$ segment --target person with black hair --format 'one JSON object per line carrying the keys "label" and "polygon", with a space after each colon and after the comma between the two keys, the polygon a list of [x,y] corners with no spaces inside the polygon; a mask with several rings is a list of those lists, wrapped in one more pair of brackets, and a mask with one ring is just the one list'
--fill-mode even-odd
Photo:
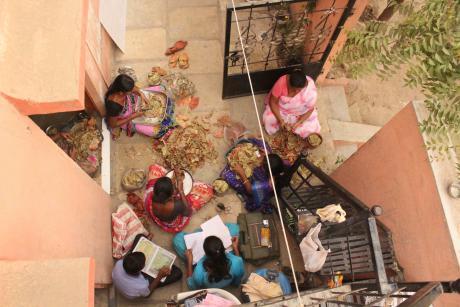
{"label": "person with black hair", "polygon": [[277,179],[284,174],[285,170],[284,161],[276,154],[272,153],[270,146],[266,144],[269,156],[265,157],[263,141],[255,137],[250,136],[239,138],[236,142],[227,152],[227,159],[234,153],[232,152],[239,150],[239,144],[249,143],[255,145],[258,149],[259,166],[254,168],[249,179],[241,164],[231,166],[229,162],[222,171],[220,177],[226,181],[237,193],[242,198],[245,203],[245,208],[249,211],[260,211],[264,213],[271,213],[273,209],[270,201],[273,195],[273,187],[270,178],[269,170],[267,161],[267,157],[270,162],[272,173],[276,183]]}
{"label": "person with black hair", "polygon": [[245,274],[244,264],[243,259],[239,256],[238,241],[238,237],[233,237],[232,244],[232,251],[227,253],[221,239],[215,236],[209,236],[204,240],[203,247],[205,256],[198,261],[195,267],[193,267],[193,255],[191,250],[186,250],[185,255],[187,270],[187,285],[192,290],[210,288],[223,288],[231,285],[235,286],[239,286]]}
{"label": "person with black hair", "polygon": [[317,90],[313,80],[308,76],[299,70],[295,70],[290,73],[279,78],[268,95],[265,100],[265,110],[263,114],[263,121],[265,129],[269,135],[273,135],[281,128],[294,133],[305,139],[312,133],[319,133],[321,129],[317,112],[315,107],[317,98]]}
{"label": "person with black hair", "polygon": [[164,176],[157,179],[153,182],[149,183],[148,188],[151,188],[151,191],[147,192],[147,196],[145,208],[150,217],[161,227],[166,231],[175,230],[171,232],[176,232],[182,230],[178,228],[181,225],[187,224],[190,219],[192,212],[192,210],[184,193],[183,184],[183,172],[180,170],[175,170],[174,181],[168,177]]}
{"label": "person with black hair", "polygon": [[[198,210],[213,197],[213,190],[211,186],[202,182],[194,181],[191,190],[186,196],[184,190],[184,178],[186,171],[175,168],[172,179],[166,176],[168,172],[162,165],[154,164],[149,167],[149,179],[146,188],[144,200],[144,208],[150,218],[164,231],[174,233],[180,232],[183,228],[187,226],[191,218],[193,212]],[[135,196],[131,198],[131,203],[136,203],[140,200]]]}
{"label": "person with black hair", "polygon": [[[162,136],[171,128],[176,125],[173,119],[174,109],[174,102],[167,97],[165,115],[159,126],[145,125],[133,122],[134,119],[144,116],[142,109],[143,102],[148,102],[145,94],[135,84],[134,80],[129,76],[125,74],[121,74],[117,76],[109,87],[105,95],[106,121],[109,128],[114,138],[118,137],[121,129],[125,130],[127,135],[131,136],[136,132],[140,133],[147,136],[158,138]],[[164,94],[164,88],[157,86],[144,89],[146,92],[159,93]]]}
{"label": "person with black hair", "polygon": [[[113,283],[118,292],[128,299],[145,298],[150,296],[156,288],[165,286],[181,279],[182,277],[182,271],[177,266],[173,265],[171,269],[164,267],[160,270],[156,278],[154,278],[141,272],[145,265],[146,257],[142,252],[130,252],[122,259],[117,261],[112,272],[112,277]],[[142,236],[142,235],[138,235],[134,241],[133,248]],[[164,281],[160,281],[165,277],[166,277]]]}

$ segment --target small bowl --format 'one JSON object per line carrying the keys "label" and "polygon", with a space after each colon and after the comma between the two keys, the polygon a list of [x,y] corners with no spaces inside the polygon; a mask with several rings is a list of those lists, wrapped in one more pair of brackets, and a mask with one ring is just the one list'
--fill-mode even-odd
{"label": "small bowl", "polygon": [[[121,184],[124,190],[125,190],[128,192],[130,192],[138,190],[144,187],[145,184],[147,179],[147,173],[142,169],[138,169],[133,168],[129,169],[124,173],[122,177]],[[135,185],[132,186],[126,183],[124,179],[132,172],[135,172],[133,171],[138,171],[143,173],[143,175],[144,179],[139,184]]]}

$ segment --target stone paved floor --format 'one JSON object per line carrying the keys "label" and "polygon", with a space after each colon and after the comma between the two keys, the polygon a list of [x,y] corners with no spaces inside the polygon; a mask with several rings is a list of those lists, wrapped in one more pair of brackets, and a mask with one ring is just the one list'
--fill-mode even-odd
{"label": "stone paved floor", "polygon": [[[186,51],[190,58],[190,68],[182,72],[194,82],[197,88],[197,94],[200,98],[200,104],[191,114],[196,115],[203,115],[213,111],[216,118],[219,114],[228,114],[235,120],[241,121],[249,130],[258,132],[257,121],[251,97],[246,97],[228,100],[221,100],[223,59],[225,0],[128,0],[126,43],[126,53],[116,53],[114,72],[121,66],[128,65],[135,69],[141,85],[146,85],[146,77],[152,66],[160,66],[167,69],[168,58],[163,55],[165,49],[178,39],[188,40]],[[112,183],[113,210],[125,199],[125,194],[120,185],[121,176],[126,169],[133,167],[145,168],[162,159],[151,148],[151,140],[138,134],[131,138],[124,136],[111,144]],[[191,223],[186,230],[197,228],[204,220],[216,214],[215,207],[216,202],[223,202],[232,206],[234,213],[221,216],[225,222],[235,222],[237,214],[242,211],[243,207],[239,199],[233,193],[228,193],[217,198],[194,215]],[[179,292],[188,290],[184,278],[183,281],[155,291],[151,298],[134,302],[130,302],[117,295],[118,306],[161,306],[163,302]],[[217,177],[223,165],[223,154],[228,147],[224,140],[214,140],[220,159],[218,165],[206,165],[193,173],[195,179],[210,182]],[[159,230],[156,226],[152,225],[149,230],[155,234],[154,242],[171,250],[171,235]],[[301,263],[300,254],[298,248],[294,250],[297,265]],[[256,100],[260,109],[263,104],[263,95],[259,95]],[[327,152],[328,145],[326,141],[319,153]],[[177,108],[176,113],[183,114],[191,111]],[[179,261],[175,262],[185,272],[184,265]],[[287,265],[284,252],[281,261]],[[276,261],[267,266],[277,266]],[[103,306],[102,302],[97,299],[98,305]],[[230,291],[238,293],[238,288]]]}

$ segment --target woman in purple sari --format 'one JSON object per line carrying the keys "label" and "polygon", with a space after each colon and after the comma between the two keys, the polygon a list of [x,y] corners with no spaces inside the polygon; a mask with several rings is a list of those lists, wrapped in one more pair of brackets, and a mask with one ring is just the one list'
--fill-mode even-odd
{"label": "woman in purple sari", "polygon": [[[273,209],[270,201],[273,195],[273,187],[270,178],[267,161],[265,155],[263,154],[265,150],[263,145],[263,141],[255,138],[244,138],[240,139],[227,151],[226,156],[230,155],[237,145],[245,142],[250,143],[258,147],[261,154],[261,159],[263,159],[261,165],[253,169],[253,173],[248,179],[242,166],[238,165],[232,168],[228,163],[221,173],[221,177],[242,197],[245,203],[245,206],[248,211],[254,211],[259,210],[263,213],[271,213]],[[272,169],[272,173],[276,182],[276,177],[284,172],[284,167],[283,162],[279,156],[272,153],[270,146],[267,144],[268,157]]]}

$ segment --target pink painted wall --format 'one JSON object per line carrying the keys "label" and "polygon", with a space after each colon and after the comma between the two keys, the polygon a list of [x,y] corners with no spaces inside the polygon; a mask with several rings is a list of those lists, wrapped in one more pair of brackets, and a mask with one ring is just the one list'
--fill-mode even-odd
{"label": "pink painted wall", "polygon": [[0,259],[9,260],[32,260],[64,258],[91,257],[95,259],[96,271],[96,283],[101,284],[111,283],[112,258],[111,253],[111,199],[94,180],[88,176],[27,117],[22,115],[9,103],[0,97],[0,139],[2,143],[0,154],[0,161],[2,161],[0,183],[0,247]]}
{"label": "pink painted wall", "polygon": [[86,44],[85,53],[86,51],[85,72],[85,83],[86,91],[100,114],[105,115],[105,109],[103,99],[105,93],[111,81],[111,73],[114,51],[116,47],[114,43],[100,22],[99,15],[99,0],[89,0]]}
{"label": "pink painted wall", "polygon": [[[424,145],[423,139],[418,127],[418,123],[413,105],[409,104],[388,123],[370,140],[364,145],[332,174],[333,178],[366,203],[370,205],[381,205],[384,209],[384,213],[379,219],[391,229],[396,253],[399,263],[404,269],[405,278],[409,281],[453,280],[460,276],[460,270],[445,219],[444,213],[433,174]],[[436,301],[436,306],[460,306],[460,295],[444,295]]]}
{"label": "pink painted wall", "polygon": [[24,261],[0,261],[0,306],[33,306],[60,307],[64,306],[81,307],[90,307],[94,306],[94,259],[88,258],[63,259]]}
{"label": "pink painted wall", "polygon": [[[325,51],[337,25],[344,11],[350,0],[320,0],[316,2],[315,12],[307,15],[311,22],[307,26],[307,31],[305,45],[305,53],[307,54],[314,50],[321,52]],[[316,81],[319,85],[324,83],[327,75],[331,68],[335,58],[342,49],[347,39],[347,32],[354,28],[358,22],[361,15],[370,0],[361,0],[355,2],[352,10],[353,14],[348,17],[331,50],[324,64],[321,72]],[[335,7],[336,13],[330,15],[327,21],[326,29],[330,30],[324,31],[322,38],[318,41],[320,45],[316,46],[317,38],[319,33],[317,29],[323,28],[320,24],[323,19],[325,10]],[[295,14],[300,14],[304,11],[305,3],[296,3],[290,5],[291,12]],[[310,58],[304,59],[312,62],[320,60],[322,54],[314,55]]]}
{"label": "pink painted wall", "polygon": [[0,95],[9,100],[13,104],[24,114],[42,114],[67,111],[80,110],[84,108],[84,96],[85,74],[84,68],[85,54],[85,46],[88,0],[61,0],[58,4],[54,1],[42,0],[16,0],[14,1],[0,1],[0,35],[1,39],[0,66],[2,70],[0,77]]}

